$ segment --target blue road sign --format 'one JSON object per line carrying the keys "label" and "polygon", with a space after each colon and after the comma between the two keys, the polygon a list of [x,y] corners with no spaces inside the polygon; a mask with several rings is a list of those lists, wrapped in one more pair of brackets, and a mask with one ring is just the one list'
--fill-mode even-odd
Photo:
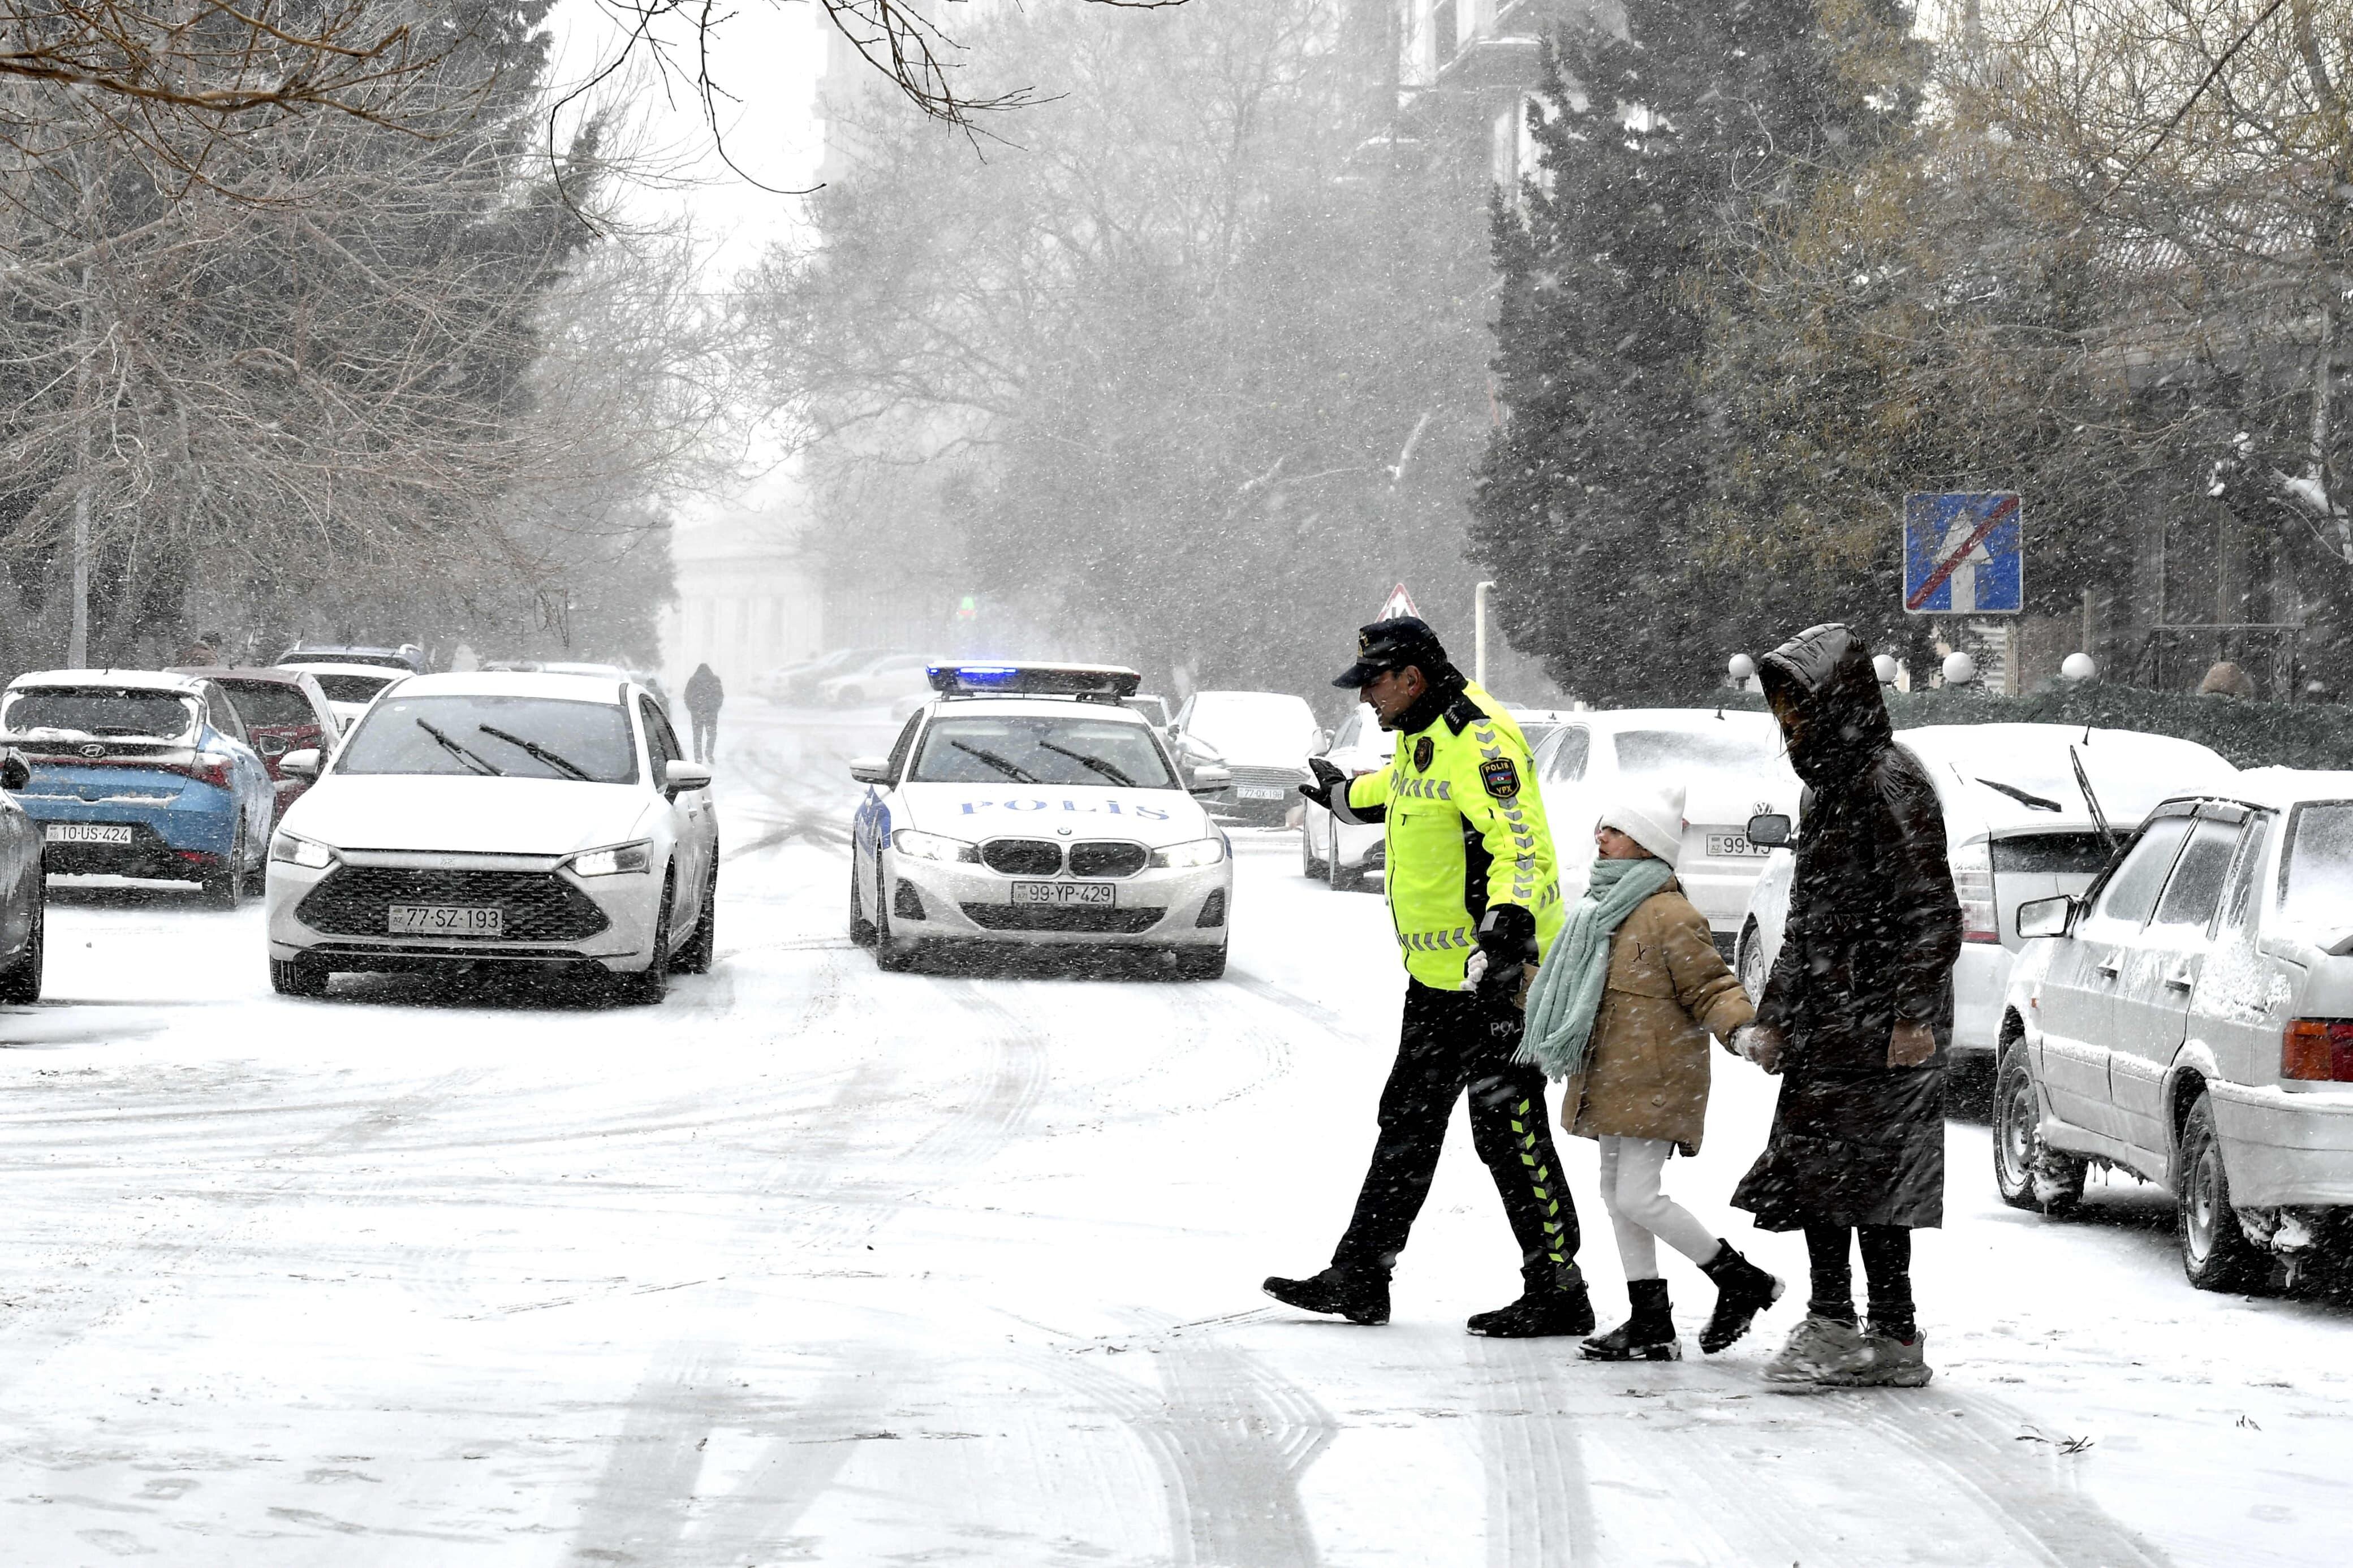
{"label": "blue road sign", "polygon": [[1904,514],[1904,608],[1914,614],[2016,614],[2023,608],[2021,498],[2015,492],[1925,492],[1906,495]]}

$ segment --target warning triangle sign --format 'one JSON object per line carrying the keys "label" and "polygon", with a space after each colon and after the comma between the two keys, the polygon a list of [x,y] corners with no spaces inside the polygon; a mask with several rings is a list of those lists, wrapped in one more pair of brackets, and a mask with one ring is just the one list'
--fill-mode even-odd
{"label": "warning triangle sign", "polygon": [[1386,620],[1405,616],[1419,617],[1419,613],[1405,585],[1401,582],[1394,587],[1385,602],[1377,619]]}

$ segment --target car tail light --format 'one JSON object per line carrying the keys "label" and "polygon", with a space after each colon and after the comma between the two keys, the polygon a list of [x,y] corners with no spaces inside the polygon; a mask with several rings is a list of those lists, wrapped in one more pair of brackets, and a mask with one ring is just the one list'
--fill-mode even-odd
{"label": "car tail light", "polygon": [[2353,1082],[2353,1021],[2312,1019],[2291,1020],[2284,1033],[2281,1072],[2284,1079],[2311,1081]]}
{"label": "car tail light", "polygon": [[225,789],[230,788],[231,780],[231,762],[228,757],[214,753],[197,753],[185,761],[163,762],[156,764],[161,770],[180,774],[200,783]]}
{"label": "car tail light", "polygon": [[1993,868],[1989,846],[1979,845],[1955,855],[1951,868],[1961,914],[1964,942],[1997,944],[2000,939]]}

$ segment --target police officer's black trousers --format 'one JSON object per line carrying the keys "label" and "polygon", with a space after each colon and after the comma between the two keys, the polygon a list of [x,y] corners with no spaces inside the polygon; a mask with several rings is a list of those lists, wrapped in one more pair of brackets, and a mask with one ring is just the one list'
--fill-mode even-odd
{"label": "police officer's black trousers", "polygon": [[1334,1266],[1351,1272],[1388,1274],[1429,1193],[1453,1106],[1467,1089],[1473,1147],[1493,1175],[1521,1251],[1523,1277],[1531,1290],[1551,1288],[1561,1280],[1580,1243],[1579,1226],[1553,1143],[1540,1069],[1511,1061],[1521,1037],[1522,1013],[1508,1001],[1409,983],[1398,1055],[1380,1100],[1378,1138],[1350,1224],[1333,1258]]}

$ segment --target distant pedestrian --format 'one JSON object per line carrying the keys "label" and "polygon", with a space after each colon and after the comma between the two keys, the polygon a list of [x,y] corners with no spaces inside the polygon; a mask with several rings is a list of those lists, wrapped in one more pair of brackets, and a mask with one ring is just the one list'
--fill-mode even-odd
{"label": "distant pedestrian", "polygon": [[[1761,660],[1760,681],[1805,788],[1784,939],[1745,1048],[1783,1082],[1767,1148],[1733,1194],[1762,1229],[1805,1231],[1812,1269],[1809,1313],[1764,1373],[1772,1382],[1919,1387],[1930,1380],[1910,1279],[1911,1231],[1941,1225],[1944,1174],[1945,1055],[1952,1025],[1951,970],[1961,951],[1961,921],[1936,795],[1920,763],[1896,743],[1865,644],[1843,626],[1823,625],[1805,631]],[[1856,1321],[1850,1258],[1858,1239],[1869,1286],[1868,1331]]]}
{"label": "distant pedestrian", "polygon": [[1756,1011],[1714,944],[1707,921],[1683,894],[1672,868],[1683,833],[1681,798],[1630,794],[1610,803],[1595,831],[1598,857],[1586,891],[1545,959],[1530,995],[1525,1043],[1517,1058],[1567,1081],[1561,1118],[1572,1133],[1599,1141],[1600,1196],[1613,1226],[1633,1310],[1625,1324],[1583,1342],[1586,1358],[1607,1361],[1681,1359],[1681,1349],[1655,1244],[1662,1239],[1701,1268],[1717,1286],[1717,1301],[1699,1343],[1711,1355],[1733,1343],[1784,1292],[1782,1281],[1753,1264],[1661,1190],[1665,1163],[1676,1152],[1694,1157],[1702,1140],[1710,1080],[1710,1036],[1727,1042]]}
{"label": "distant pedestrian", "polygon": [[724,696],[723,683],[706,662],[700,664],[686,684],[684,690],[686,705],[691,722],[696,762],[709,764],[715,750],[716,724]]}

